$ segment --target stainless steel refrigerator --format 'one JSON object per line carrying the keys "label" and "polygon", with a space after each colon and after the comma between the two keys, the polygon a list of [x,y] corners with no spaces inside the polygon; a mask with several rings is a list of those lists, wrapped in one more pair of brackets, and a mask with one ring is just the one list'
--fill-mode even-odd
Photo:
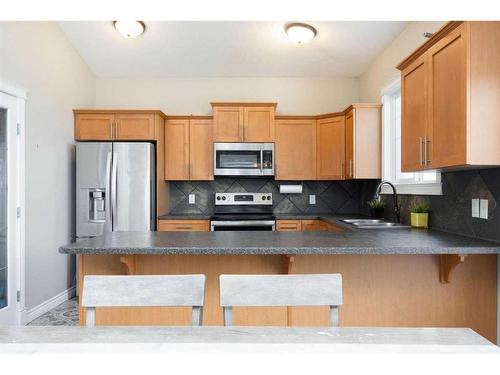
{"label": "stainless steel refrigerator", "polygon": [[155,179],[155,150],[153,144],[142,142],[78,142],[76,146],[76,188],[77,204],[76,208],[77,220],[77,240],[94,237],[111,231],[132,231],[155,230]]}

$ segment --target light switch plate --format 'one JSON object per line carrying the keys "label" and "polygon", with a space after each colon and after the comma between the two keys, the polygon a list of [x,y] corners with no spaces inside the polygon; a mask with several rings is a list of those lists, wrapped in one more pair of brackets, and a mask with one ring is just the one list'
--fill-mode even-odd
{"label": "light switch plate", "polygon": [[189,194],[189,204],[195,204],[195,194]]}
{"label": "light switch plate", "polygon": [[479,203],[480,209],[479,217],[483,219],[488,219],[488,200],[486,199],[480,199],[480,205]]}
{"label": "light switch plate", "polygon": [[316,196],[314,195],[309,195],[309,204],[311,205],[315,205],[316,203]]}
{"label": "light switch plate", "polygon": [[475,218],[479,218],[480,214],[480,204],[479,199],[472,199],[472,217]]}

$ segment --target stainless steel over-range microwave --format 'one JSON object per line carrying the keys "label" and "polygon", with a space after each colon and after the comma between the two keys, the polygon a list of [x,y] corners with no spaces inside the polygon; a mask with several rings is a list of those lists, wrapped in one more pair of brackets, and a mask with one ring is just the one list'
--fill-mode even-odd
{"label": "stainless steel over-range microwave", "polygon": [[274,143],[214,143],[214,175],[219,176],[274,176]]}

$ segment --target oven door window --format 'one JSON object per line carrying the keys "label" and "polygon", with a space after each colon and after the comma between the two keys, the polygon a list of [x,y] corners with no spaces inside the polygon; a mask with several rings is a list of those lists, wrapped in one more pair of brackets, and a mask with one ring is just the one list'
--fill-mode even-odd
{"label": "oven door window", "polygon": [[261,169],[261,154],[259,150],[253,151],[248,150],[246,151],[227,151],[219,150],[216,154],[216,169]]}

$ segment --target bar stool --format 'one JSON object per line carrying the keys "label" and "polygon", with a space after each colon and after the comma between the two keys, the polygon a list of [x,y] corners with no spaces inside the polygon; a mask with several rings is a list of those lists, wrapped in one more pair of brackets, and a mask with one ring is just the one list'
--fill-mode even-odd
{"label": "bar stool", "polygon": [[299,275],[220,275],[220,304],[223,308],[224,314],[224,326],[232,326],[232,307],[237,306],[246,307],[261,306],[330,306],[330,320],[332,326],[339,326],[338,308],[342,303],[342,274],[301,274]]}
{"label": "bar stool", "polygon": [[188,306],[192,307],[192,325],[202,325],[205,284],[205,275],[199,274],[195,275],[134,275],[126,276],[112,275],[100,276],[88,275],[84,277],[82,300],[82,306],[86,308],[86,326],[90,327],[95,326],[95,312],[97,307],[159,307]]}

